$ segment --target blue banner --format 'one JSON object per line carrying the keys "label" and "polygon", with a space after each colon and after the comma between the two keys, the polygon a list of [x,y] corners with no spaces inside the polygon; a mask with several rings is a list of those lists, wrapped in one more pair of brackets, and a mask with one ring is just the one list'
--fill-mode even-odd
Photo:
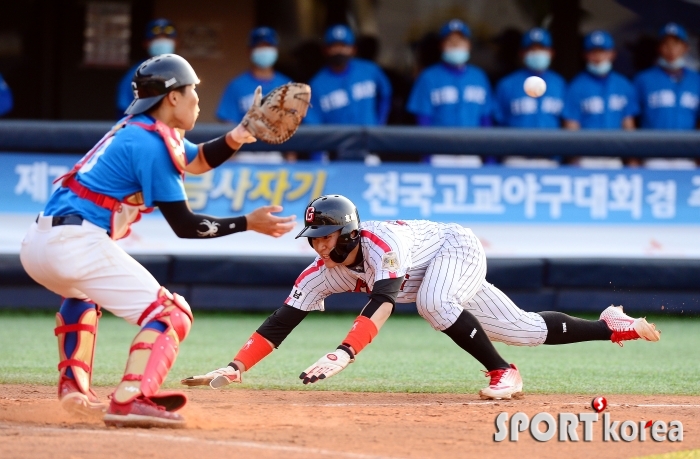
{"label": "blue banner", "polygon": [[[263,205],[283,205],[287,214],[302,215],[306,205],[312,198],[321,194],[343,194],[356,203],[363,219],[427,219],[453,222],[532,223],[700,224],[700,170],[664,171],[640,169],[595,170],[566,167],[554,169],[520,169],[490,166],[474,169],[439,168],[420,164],[388,164],[369,168],[361,164],[337,162],[325,165],[311,162],[279,165],[258,165],[230,162],[206,174],[186,177],[186,187],[192,209],[198,212],[216,215],[243,214]],[[52,182],[70,169],[80,157],[73,155],[0,154],[0,213],[39,213],[56,185]]]}

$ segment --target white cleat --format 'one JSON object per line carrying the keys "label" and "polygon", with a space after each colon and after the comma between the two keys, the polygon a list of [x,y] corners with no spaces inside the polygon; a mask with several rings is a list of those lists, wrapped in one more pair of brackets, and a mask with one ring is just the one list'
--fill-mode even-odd
{"label": "white cleat", "polygon": [[519,398],[522,396],[523,382],[518,369],[514,364],[510,364],[510,368],[506,369],[499,369],[485,372],[487,377],[491,377],[489,386],[481,390],[479,393],[481,399],[504,399]]}
{"label": "white cleat", "polygon": [[216,389],[235,382],[242,382],[241,374],[239,370],[229,365],[229,366],[214,370],[203,375],[192,376],[181,380],[181,384],[189,386],[195,386],[208,385],[213,388]]}
{"label": "white cleat", "polygon": [[622,341],[641,339],[654,342],[660,340],[660,331],[656,330],[655,324],[647,322],[645,318],[639,318],[635,319],[625,314],[623,310],[622,306],[615,306],[611,305],[602,312],[600,316],[600,320],[604,321],[608,327],[612,332],[611,341],[622,346]]}

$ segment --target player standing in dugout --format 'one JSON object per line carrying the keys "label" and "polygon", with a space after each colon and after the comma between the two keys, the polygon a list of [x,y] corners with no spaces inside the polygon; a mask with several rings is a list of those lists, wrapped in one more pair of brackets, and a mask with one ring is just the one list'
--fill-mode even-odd
{"label": "player standing in dugout", "polygon": [[[184,173],[201,174],[221,165],[244,144],[266,136],[255,125],[268,103],[261,103],[260,90],[248,114],[259,116],[244,121],[223,136],[199,145],[183,140],[177,130],[192,130],[199,113],[199,100],[195,88],[199,80],[190,64],[177,54],[163,54],[145,61],[135,72],[132,85],[136,97],[126,110],[127,116],[116,124],[62,179],[62,186],[55,191],[43,211],[29,229],[23,241],[20,254],[23,267],[33,279],[53,292],[65,298],[56,317],[60,359],[58,393],[61,405],[69,411],[103,415],[106,425],[176,427],[184,425],[184,418],[176,412],[188,401],[183,393],[158,391],[177,357],[180,344],[187,336],[193,321],[191,309],[183,297],[162,287],[148,271],[114,242],[129,235],[131,225],[156,206],[179,238],[213,238],[249,230],[276,237],[292,231],[294,217],[277,217],[271,213],[283,211],[281,206],[261,207],[244,216],[222,218],[191,213],[183,185]],[[124,375],[111,397],[109,407],[100,401],[90,387],[100,307],[141,328],[131,345]],[[274,93],[286,95],[295,89],[284,87]],[[293,123],[297,126],[303,116],[296,113]]]}
{"label": "player standing in dugout", "polygon": [[305,214],[305,227],[296,237],[306,237],[318,256],[312,264],[301,273],[284,305],[267,318],[227,366],[205,374],[182,379],[182,384],[190,386],[209,384],[213,389],[241,380],[242,374],[273,351],[312,310],[324,311],[324,298],[334,293],[349,292],[368,292],[369,301],[355,321],[349,333],[336,350],[323,356],[299,375],[305,385],[336,375],[354,361],[358,353],[373,340],[394,309],[395,303],[416,302],[418,312],[434,329],[444,333],[485,367],[491,383],[478,394],[485,399],[509,399],[522,394],[523,382],[518,369],[500,356],[491,341],[521,346],[556,345],[596,340],[610,340],[622,345],[622,341],[639,339],[659,341],[660,332],[643,318],[635,319],[624,314],[621,307],[611,306],[605,309],[598,320],[586,320],[551,311],[536,313],[526,312],[519,308],[501,291],[485,280],[487,264],[483,247],[472,231],[457,224],[432,222],[425,220],[369,221],[361,224],[359,214],[354,204],[342,195],[320,196],[308,204]]}

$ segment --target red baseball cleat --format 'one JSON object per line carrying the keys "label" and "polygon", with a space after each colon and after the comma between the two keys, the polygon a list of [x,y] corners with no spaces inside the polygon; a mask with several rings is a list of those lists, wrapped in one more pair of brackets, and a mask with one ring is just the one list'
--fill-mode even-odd
{"label": "red baseball cleat", "polygon": [[149,428],[153,427],[180,428],[185,426],[185,421],[183,417],[176,413],[168,411],[162,406],[160,406],[144,396],[140,396],[131,402],[124,404],[117,403],[112,399],[108,410],[103,419],[107,426],[122,427],[138,427]]}
{"label": "red baseball cleat", "polygon": [[58,394],[61,407],[71,413],[83,416],[96,417],[101,417],[107,409],[107,404],[100,401],[91,388],[87,394],[80,391],[75,380],[68,378],[62,378],[59,383]]}
{"label": "red baseball cleat", "polygon": [[490,383],[488,387],[481,390],[479,393],[481,399],[504,399],[519,398],[522,394],[523,383],[519,371],[515,365],[511,363],[510,368],[493,370],[485,373],[486,377],[490,377]]}
{"label": "red baseball cleat", "polygon": [[600,320],[604,321],[608,327],[612,332],[611,341],[618,344],[622,347],[622,341],[641,339],[654,342],[660,340],[660,331],[656,330],[655,324],[647,322],[645,318],[639,318],[635,319],[625,314],[624,314],[622,306],[615,306],[611,305],[602,312],[600,316]]}

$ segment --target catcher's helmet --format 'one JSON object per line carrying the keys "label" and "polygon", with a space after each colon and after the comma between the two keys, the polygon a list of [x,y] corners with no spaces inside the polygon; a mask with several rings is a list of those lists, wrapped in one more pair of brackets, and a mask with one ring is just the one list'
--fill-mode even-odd
{"label": "catcher's helmet", "polygon": [[312,244],[311,239],[328,235],[340,229],[340,235],[335,247],[330,253],[330,258],[337,263],[342,263],[350,253],[360,242],[360,234],[359,230],[360,218],[355,205],[346,197],[339,195],[330,195],[328,196],[321,196],[311,201],[308,205],[305,212],[305,227],[295,238],[304,237],[310,238],[308,243]]}
{"label": "catcher's helmet", "polygon": [[174,54],[163,54],[148,59],[138,67],[132,80],[132,88],[134,92],[134,99],[124,113],[133,115],[142,113],[154,106],[169,92],[180,87],[192,84],[196,84],[200,81],[191,65],[181,56]]}

